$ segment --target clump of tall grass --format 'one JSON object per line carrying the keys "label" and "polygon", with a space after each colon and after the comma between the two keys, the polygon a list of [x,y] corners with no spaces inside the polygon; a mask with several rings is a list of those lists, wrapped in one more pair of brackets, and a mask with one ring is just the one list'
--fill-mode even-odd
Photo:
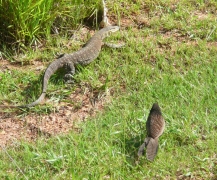
{"label": "clump of tall grass", "polygon": [[42,38],[47,38],[53,33],[60,33],[63,28],[65,30],[74,28],[81,24],[84,18],[86,18],[97,12],[100,2],[99,0],[96,1],[92,0],[84,1],[86,0],[60,0],[62,1],[54,0],[0,0],[0,41],[1,46],[6,46],[10,45],[10,47],[23,47],[27,45],[36,45],[40,42]]}

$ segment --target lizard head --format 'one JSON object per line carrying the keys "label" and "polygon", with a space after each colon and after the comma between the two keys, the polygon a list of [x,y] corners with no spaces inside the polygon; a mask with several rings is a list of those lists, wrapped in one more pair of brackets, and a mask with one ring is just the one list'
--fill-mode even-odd
{"label": "lizard head", "polygon": [[106,37],[110,36],[110,34],[112,34],[114,32],[118,31],[120,29],[119,26],[108,26],[104,28],[99,31],[99,32],[103,33],[100,35],[102,35],[102,39],[104,39]]}

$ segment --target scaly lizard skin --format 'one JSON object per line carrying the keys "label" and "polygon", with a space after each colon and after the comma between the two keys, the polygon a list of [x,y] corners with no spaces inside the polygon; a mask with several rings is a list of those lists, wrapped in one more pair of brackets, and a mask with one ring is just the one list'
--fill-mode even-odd
{"label": "scaly lizard skin", "polygon": [[[119,30],[119,26],[108,26],[104,28],[95,33],[92,37],[86,44],[83,48],[73,53],[69,54],[65,54],[62,56],[56,59],[49,65],[45,71],[43,79],[42,93],[38,99],[32,103],[26,105],[16,106],[9,106],[11,105],[6,106],[2,105],[0,107],[5,108],[25,108],[32,107],[40,103],[44,100],[46,93],[48,82],[51,76],[52,75],[60,68],[64,66],[65,66],[69,67],[70,71],[70,73],[65,75],[67,76],[67,75],[71,76],[75,74],[75,66],[78,64],[84,65],[88,64],[94,60],[96,58],[97,58],[101,50],[102,45],[104,44],[103,41],[104,38],[109,36],[112,32],[115,32]],[[112,47],[111,43],[108,45]],[[113,46],[116,47],[120,47],[118,46]]]}

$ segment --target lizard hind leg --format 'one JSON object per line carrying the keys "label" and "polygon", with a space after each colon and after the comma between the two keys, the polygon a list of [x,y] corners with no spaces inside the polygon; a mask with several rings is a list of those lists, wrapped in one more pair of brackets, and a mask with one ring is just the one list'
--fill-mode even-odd
{"label": "lizard hind leg", "polygon": [[67,72],[64,77],[65,82],[70,84],[74,83],[73,76],[75,73],[75,68],[74,63],[67,63],[65,67],[67,71]]}

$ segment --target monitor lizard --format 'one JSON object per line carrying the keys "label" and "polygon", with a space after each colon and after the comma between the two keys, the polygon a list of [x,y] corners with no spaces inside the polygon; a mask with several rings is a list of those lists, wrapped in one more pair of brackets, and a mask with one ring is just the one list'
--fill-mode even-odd
{"label": "monitor lizard", "polygon": [[51,76],[52,75],[60,68],[67,66],[70,70],[70,72],[65,77],[69,77],[75,74],[75,67],[77,64],[84,65],[88,64],[98,57],[99,54],[101,50],[102,45],[106,44],[107,45],[111,47],[117,48],[123,46],[121,45],[114,45],[107,43],[103,43],[103,39],[109,36],[110,36],[110,34],[119,30],[119,26],[108,26],[103,28],[94,34],[89,40],[84,47],[77,51],[70,54],[64,54],[59,57],[52,62],[50,64],[45,71],[43,78],[42,91],[42,92],[39,98],[35,101],[29,104],[16,106],[10,105],[0,105],[0,108],[29,108],[41,103],[44,99],[46,94],[46,91],[48,86],[48,82]]}

